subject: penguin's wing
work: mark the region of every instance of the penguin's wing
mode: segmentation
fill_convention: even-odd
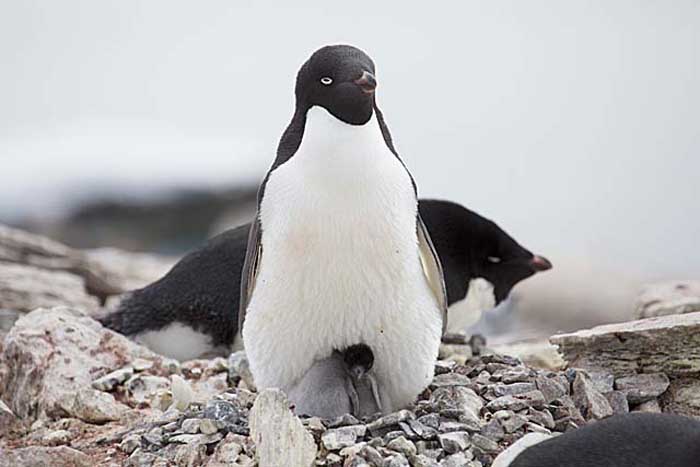
[[[419,213],[417,216],[417,228],[420,259],[424,274],[440,308],[442,313],[442,332],[445,333],[447,322],[447,299],[446,290],[442,268],[439,258],[431,240],[427,229]]]
[[[259,265],[262,252],[261,233],[260,222],[257,215],[250,228],[247,246],[246,256],[243,265],[241,280],[241,285],[240,300],[238,318],[238,331],[242,338],[242,333],[247,307],[250,301],[254,289]]]

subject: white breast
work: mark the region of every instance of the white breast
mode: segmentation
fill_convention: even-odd
[[[467,328],[475,324],[480,320],[482,313],[495,307],[496,302],[493,284],[483,278],[475,278],[470,280],[467,286],[467,295],[461,300],[454,303],[449,307],[447,328],[449,332],[462,332]]]
[[[270,174],[260,208],[263,251],[254,292],[247,311],[243,335],[257,387],[291,387],[316,360],[327,357],[334,350],[362,342],[370,346],[375,354],[375,371],[385,408],[389,410],[409,403],[431,381],[441,333],[441,316],[436,302],[423,275],[418,254],[416,227],[417,200],[407,171],[386,146],[375,117],[360,127],[340,122],[321,107],[309,109],[302,144],[294,156]]]

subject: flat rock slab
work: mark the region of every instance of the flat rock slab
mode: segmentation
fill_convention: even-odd
[[[700,312],[687,314],[664,316],[623,323],[599,326],[588,330],[583,330],[568,334],[555,335],[549,340],[558,347],[560,352],[571,367],[608,371],[618,376],[631,375],[639,373],[664,373],[670,377],[684,377],[700,374]]]
[[[317,449],[313,436],[305,429],[301,421],[291,411],[289,402],[282,391],[275,389],[267,389],[259,394],[250,413],[250,427],[251,435],[256,445],[256,453],[260,467],[276,467],[284,465],[307,467],[314,465]]]

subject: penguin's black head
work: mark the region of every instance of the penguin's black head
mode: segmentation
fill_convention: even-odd
[[[372,115],[374,103],[374,94],[376,83],[374,62],[362,51],[349,45],[334,45],[321,48],[312,55],[301,68],[297,76],[296,89],[297,108],[305,111],[314,106],[321,106],[341,121],[354,125],[362,125],[368,122]]]
[[[532,253],[520,245],[494,222],[458,204],[440,200],[421,200],[419,204],[420,213],[425,223],[443,266],[448,295],[448,300],[450,304],[460,300],[465,296],[470,279],[483,278],[493,286],[495,303],[499,303],[506,299],[514,286],[519,282],[539,272],[551,269],[552,265],[546,258]]]
[[[374,357],[372,350],[366,344],[358,344],[347,347],[343,353],[343,359],[348,371],[357,379],[370,371],[373,365]]]

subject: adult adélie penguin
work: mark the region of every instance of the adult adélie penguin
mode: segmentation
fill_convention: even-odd
[[[239,326],[257,387],[277,387],[288,391],[316,361],[328,357],[334,350],[365,343],[374,353],[373,373],[376,379],[382,409],[387,413],[409,404],[430,383],[446,318],[446,298],[440,263],[419,214],[415,183],[396,151],[375,98],[377,82],[374,63],[362,50],[344,44],[320,48],[305,62],[298,73],[295,87],[296,103],[295,113],[279,144],[276,158],[259,189],[257,214],[251,229],[242,275]]]

